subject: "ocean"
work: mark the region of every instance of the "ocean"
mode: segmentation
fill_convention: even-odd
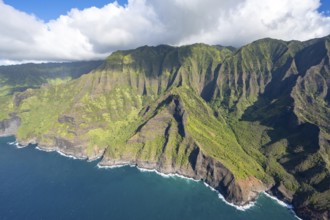
[[[261,194],[253,206],[243,211],[227,204],[220,198],[218,194],[207,187],[201,182],[194,181],[175,176],[171,177],[165,177],[152,172],[144,172],[134,167],[125,166],[125,167],[106,169],[97,167],[97,161],[91,162],[64,157],[56,152],[44,152],[36,149],[36,146],[32,145],[20,149],[10,143],[15,141],[15,137],[0,138],[0,220],[6,219],[10,220],[21,219],[35,220],[40,219],[109,219],[113,220],[122,219],[181,220],[244,219],[265,219],[269,220],[274,219],[288,220],[296,218],[292,210],[265,195]]]

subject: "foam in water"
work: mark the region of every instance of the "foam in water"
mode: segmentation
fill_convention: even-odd
[[[177,177],[191,181],[198,182],[202,180],[197,180],[192,178],[177,174],[178,173],[172,174],[165,174],[160,172],[155,169],[149,169],[143,168],[133,165],[128,164],[116,165],[107,166],[99,165],[98,163],[97,167],[100,168],[111,169],[123,167],[125,166],[136,167],[139,171],[144,172],[152,172],[157,174],[165,178]],[[236,208],[237,210],[244,211],[254,206],[255,204],[255,202],[250,202],[249,204],[242,206],[238,206],[228,202],[225,199],[219,192],[209,185],[207,183],[203,182],[205,186],[218,194],[219,199],[220,199],[228,205],[229,205]]]
[[[292,205],[286,203],[271,195],[266,192],[263,192],[263,194],[269,198],[270,198],[275,201],[280,205],[289,209],[292,209],[293,208]]]
[[[97,164],[98,169],[99,168],[108,169],[112,169],[124,167],[126,166],[135,167],[140,171],[143,172],[153,172],[165,178],[177,177],[180,178],[185,179],[191,181],[197,182],[201,181],[188,177],[176,173],[174,174],[168,174],[162,173],[158,171],[155,169],[149,169],[138,167],[138,166],[127,163],[128,164],[112,165],[109,166]],[[251,202],[246,205],[242,206],[238,206],[225,200],[224,196],[221,194],[219,192],[209,185],[207,183],[203,182],[206,187],[215,192],[218,194],[218,198],[228,205],[233,207],[241,211],[245,211],[249,209],[255,205],[255,202]],[[265,192],[263,192],[264,195],[273,200],[277,202],[278,204],[291,210],[294,214],[297,219],[301,219],[294,213],[292,205],[288,204],[269,194]],[[47,149],[36,146],[35,149],[42,151],[48,152],[52,152],[55,151],[59,154],[65,157],[73,159],[86,159],[84,158],[79,158],[62,152],[58,150]],[[21,145],[16,141],[12,142],[8,142],[7,144],[10,145],[15,146],[18,148],[22,148],[26,147],[25,145]],[[94,161],[101,158],[102,156],[98,157],[93,160],[89,160],[89,162]]]
[[[128,164],[113,165],[103,165],[97,164],[98,169],[99,168],[106,169],[112,169],[119,168],[127,166],[134,167],[134,166],[127,163]]]
[[[291,211],[297,219],[302,220],[302,219],[297,216],[293,209],[293,206],[290,204],[286,203],[271,195],[266,192],[263,192],[264,195],[273,200],[277,202],[278,204],[291,210]]]
[[[233,207],[237,209],[237,210],[244,211],[248,209],[249,209],[255,205],[255,202],[251,202],[246,205],[242,206],[238,206],[225,200],[224,196],[215,189],[209,185],[205,182],[203,182],[206,187],[213,191],[217,193],[219,198],[220,199],[228,205]],[[148,169],[137,167],[140,171],[145,172],[153,172],[163,177],[168,178],[173,177],[177,177],[185,179],[191,181],[198,182],[202,180],[197,180],[192,178],[177,174],[178,173],[172,174],[165,174],[158,171],[154,169]]]
[[[174,173],[176,174],[165,174],[158,171],[154,169],[148,169],[139,167],[135,165],[128,164],[116,165],[107,166],[99,165],[98,163],[97,167],[100,168],[111,169],[123,167],[125,166],[136,167],[139,171],[144,172],[153,172],[165,178],[177,177],[185,179],[191,181],[198,182],[201,180],[198,180],[181,175]],[[233,207],[240,211],[245,211],[255,206],[256,202],[251,202],[245,205],[241,206],[234,205],[234,204],[227,201],[221,193],[220,193],[215,189],[209,185],[207,183],[203,182],[206,187],[215,192],[218,194],[218,198],[228,205]],[[266,196],[272,199],[282,206],[291,209],[297,219],[301,219],[294,213],[293,209],[292,205],[284,203],[284,202],[272,196],[265,192],[262,193],[266,195]]]
[[[55,151],[62,156],[73,159],[77,160],[78,159],[84,159],[86,158],[81,158],[77,157],[64,153],[59,150],[49,149],[41,148],[37,146],[36,145],[35,149],[46,152],[53,152]]]
[[[104,156],[102,155],[99,156],[92,159],[88,159],[87,162],[91,162],[96,161],[102,158]]]
[[[168,178],[176,176],[173,174],[168,174],[162,173],[154,169],[147,169],[139,167],[136,168],[141,172],[152,172],[157,174],[165,178]]]
[[[14,146],[16,146],[18,148],[23,148],[27,146],[28,145],[21,145],[16,141],[12,142],[8,142],[7,144]]]
[[[136,166],[138,170],[140,170],[142,172],[153,172],[165,178],[177,177],[180,178],[185,179],[191,181],[198,182],[201,180],[198,180],[188,177],[175,173],[173,174],[168,174],[162,173],[158,171],[155,169],[147,169]]]
[[[56,150],[49,149],[41,148],[37,146],[37,147],[34,148],[38,150],[40,151],[49,152],[53,152]]]
[[[250,202],[249,204],[242,206],[238,206],[228,202],[229,201],[226,201],[222,194],[219,193],[219,192],[209,185],[207,183],[203,182],[205,186],[218,194],[218,197],[228,205],[232,206],[241,211],[244,211],[254,206],[255,204],[255,202]],[[185,179],[191,181],[198,182],[202,180],[197,180],[192,178],[177,174],[178,173],[172,174],[165,174],[158,171],[154,169],[148,169],[137,167],[140,171],[145,172],[153,172],[166,178],[175,177],[177,177]]]
[[[76,159],[74,160],[79,159],[80,159],[80,158],[67,154],[64,153],[58,150],[56,150],[57,153],[65,157],[71,158],[72,159]]]
[[[243,206],[239,206],[235,205],[234,204],[227,201],[221,193],[220,193],[215,189],[209,185],[205,182],[203,182],[206,187],[213,191],[217,193],[219,198],[220,199],[225,203],[228,205],[233,207],[237,209],[237,210],[244,211],[245,211],[251,208],[255,205],[255,202],[251,202]]]

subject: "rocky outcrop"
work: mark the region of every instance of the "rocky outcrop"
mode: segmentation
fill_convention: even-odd
[[[15,107],[18,107],[22,102],[24,100],[32,96],[33,96],[33,90],[29,89],[26,92],[22,93],[18,93],[14,95],[14,98],[13,103]]]
[[[86,144],[80,143],[75,143],[66,139],[62,138],[58,138],[54,137],[54,143],[50,144],[45,144],[43,143],[39,144],[39,148],[46,151],[56,151],[66,156],[84,160],[87,159],[90,161],[97,159],[102,157],[104,153],[104,149],[97,149],[91,152],[92,153],[87,153],[86,148]]]
[[[298,216],[303,219],[310,220],[315,219],[322,220],[326,220],[330,219],[330,211],[328,210],[319,211],[321,210],[315,210],[313,207],[309,206],[297,206],[294,202],[294,209]]]
[[[267,188],[266,184],[254,177],[237,178],[231,171],[218,160],[213,158],[204,152],[187,128],[189,121],[188,117],[192,116],[194,113],[180,95],[175,95],[171,94],[159,99],[155,105],[146,107],[139,115],[147,120],[137,128],[135,134],[127,141],[127,145],[134,146],[139,149],[137,154],[127,151],[119,155],[106,152],[102,160],[99,165],[104,166],[132,165],[147,169],[154,170],[167,174],[177,174],[197,180],[202,180],[213,188],[220,192],[226,200],[236,205],[245,205],[256,199],[259,193],[265,191]],[[181,154],[181,160],[177,155]],[[160,141],[159,137],[164,137]],[[190,101],[195,100],[191,97]]]
[[[285,187],[282,183],[277,183],[266,192],[273,196],[274,196],[279,199],[283,201],[288,204],[291,204],[292,202],[294,192],[290,191],[287,189]]]
[[[247,204],[256,199],[260,192],[266,191],[266,185],[259,180],[253,177],[250,177],[246,179],[240,180],[235,179],[234,175],[224,166],[218,161],[210,157],[205,155],[196,147],[192,152],[190,156],[191,160],[188,167],[172,166],[163,166],[160,160],[152,163],[134,158],[128,159],[119,159],[115,160],[105,156],[99,164],[101,166],[110,166],[131,165],[146,169],[154,170],[166,174],[178,174],[190,178],[203,181],[221,193],[228,202],[241,206]]]
[[[14,95],[14,107],[22,118],[35,117],[33,121],[39,129],[37,133],[32,126],[22,123],[22,130],[27,134],[24,138],[39,144],[44,150],[56,150],[70,156],[93,159],[104,155],[100,165],[118,165],[129,164],[166,173],[175,173],[204,181],[223,194],[227,200],[238,205],[243,205],[256,198],[259,192],[271,188],[269,192],[285,202],[293,203],[296,210],[300,216],[318,218],[329,214],[320,210],[329,210],[329,148],[330,144],[329,127],[329,96],[330,80],[329,59],[330,37],[306,42],[289,42],[267,39],[260,40],[245,46],[234,52],[205,45],[195,45],[176,48],[167,46],[151,47],[142,47],[135,50],[114,52],[97,71],[83,76],[70,84],[56,87],[49,86],[42,88],[35,93],[33,89]],[[7,120],[1,124],[3,133],[12,133],[15,129]],[[59,103],[53,100],[62,100],[65,105],[58,107]],[[39,105],[35,115],[36,109],[27,107]],[[48,112],[50,108],[55,110],[52,114]],[[267,183],[262,183],[258,178]]]
[[[6,136],[15,135],[18,128],[21,122],[21,120],[16,114],[12,114],[10,118],[2,121],[0,121],[0,137],[2,136]]]
[[[75,124],[75,122],[74,117],[66,115],[60,115],[58,118],[58,122],[60,123],[64,123]]]
[[[18,143],[22,146],[27,146],[30,144],[38,145],[39,149],[47,152],[56,151],[65,156],[79,159],[92,161],[103,157],[104,151],[104,149],[93,149],[93,151],[89,153],[87,153],[86,146],[88,144],[81,142],[75,142],[71,140],[68,140],[64,138],[53,137],[51,142],[46,143],[41,141],[36,138],[34,138],[27,140],[23,140],[17,139]]]

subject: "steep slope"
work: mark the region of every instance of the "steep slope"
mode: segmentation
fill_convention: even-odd
[[[268,174],[273,174],[276,184],[272,190],[278,196],[293,202],[303,217],[307,217],[316,212],[324,216],[329,216],[330,202],[329,187],[330,183],[329,162],[329,101],[328,97],[329,75],[329,37],[302,43],[275,41],[266,39],[255,42],[243,48],[223,65],[219,72],[220,77],[223,73],[228,77],[225,71],[233,72],[237,78],[227,80],[221,79],[218,83],[218,93],[214,98],[214,102],[220,112],[227,111],[232,122],[232,127],[238,138],[239,143],[262,164]],[[264,158],[253,150],[257,148],[266,157]],[[250,149],[247,145],[252,145],[256,148]]]
[[[305,218],[329,218],[330,190],[330,174],[329,79],[330,36],[305,42],[292,41],[288,42],[270,39],[259,40],[234,51],[230,48],[200,44],[175,48],[164,45],[156,47],[141,47],[134,50],[115,52],[100,66],[90,73],[65,83],[46,84],[39,89],[29,89],[21,93],[17,93],[3,105],[4,114],[12,118],[0,123],[4,130],[17,128],[16,134],[19,141],[23,143],[35,142],[47,150],[54,149],[76,157],[93,159],[102,156],[101,165],[134,164],[144,168],[153,169],[166,173],[176,173],[198,179],[202,179],[223,194],[228,201],[241,205],[255,199],[259,192],[267,189],[278,197],[293,204],[298,214]]]
[[[0,66],[0,94],[1,96],[17,92],[21,92],[29,88],[37,88],[46,83],[52,83],[59,79],[68,81],[72,79],[80,77],[83,74],[85,74],[96,68],[104,62],[102,61],[84,61],[82,62],[60,63],[54,63],[32,64],[33,63],[26,64],[7,66]]]
[[[268,176],[263,172],[262,167],[249,156],[245,152],[237,142],[233,133],[225,120],[216,119],[213,115],[213,111],[200,96],[204,91],[205,85],[214,78],[213,74],[219,67],[219,63],[226,57],[230,55],[231,51],[225,48],[219,49],[205,45],[198,44],[191,46],[176,48],[166,46],[152,47],[144,47],[131,51],[114,52],[102,66],[93,72],[65,84],[46,86],[39,90],[29,90],[15,96],[14,107],[22,122],[17,131],[17,136],[20,141],[33,142],[48,150],[55,149],[77,157],[93,159],[100,156],[105,152],[102,164],[132,163],[166,172],[176,172],[199,179],[204,179],[213,186],[226,194],[229,200],[238,204],[244,204],[257,196],[257,193],[265,189],[264,183],[257,179],[269,180]],[[179,108],[185,112],[187,122],[180,115]]]
[[[104,62],[102,61],[86,61],[82,62],[62,63],[26,64],[6,66],[0,66],[0,109],[3,109],[0,113],[0,120],[2,120],[9,117],[7,113],[13,110],[12,99],[12,95],[17,92],[22,92],[30,88],[38,88],[45,84],[58,84],[69,81],[79,77],[83,74],[85,74],[96,68]]]

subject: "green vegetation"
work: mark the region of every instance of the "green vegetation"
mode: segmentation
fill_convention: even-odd
[[[224,165],[239,180],[255,177],[267,184],[279,187],[293,196],[293,203],[321,211],[329,209],[330,153],[330,129],[329,90],[330,86],[329,49],[329,37],[306,42],[287,42],[269,39],[259,40],[237,50],[225,47],[196,44],[190,46],[174,47],[163,45],[156,47],[141,47],[134,50],[118,51],[109,56],[106,61],[91,73],[82,75],[84,71],[93,65],[88,65],[76,72],[55,67],[48,73],[28,71],[24,77],[20,77],[23,73],[19,71],[12,75],[3,73],[0,66],[0,120],[10,117],[9,113],[16,113],[22,121],[16,136],[21,140],[35,140],[39,143],[47,145],[55,144],[56,139],[60,138],[75,146],[83,146],[81,154],[92,157],[105,150],[104,158],[116,161],[141,162],[183,169],[191,168],[196,161],[196,150]],[[37,65],[32,65],[31,69],[38,69]]]
[[[1,108],[0,115],[0,121],[5,119],[9,118],[9,113],[13,112],[13,108],[14,106],[13,101],[13,97],[11,96],[0,96],[0,110]]]
[[[8,114],[14,111],[13,94],[23,92],[30,88],[39,88],[42,86],[49,86],[53,85],[56,86],[63,83],[67,82],[89,72],[94,69],[101,65],[102,61],[90,61],[86,62],[58,63],[32,64],[27,64],[8,66],[0,66],[0,121],[9,117]]]
[[[239,144],[233,132],[228,125],[215,118],[212,114],[212,109],[200,98],[190,91],[189,87],[179,87],[181,88],[176,90],[182,99],[185,108],[188,112],[187,123],[186,121],[188,131],[196,140],[200,146],[201,150],[207,155],[209,155],[222,163],[234,173],[239,178],[245,178],[250,176],[254,176],[264,180],[265,174],[260,164],[255,162],[242,148]]]

